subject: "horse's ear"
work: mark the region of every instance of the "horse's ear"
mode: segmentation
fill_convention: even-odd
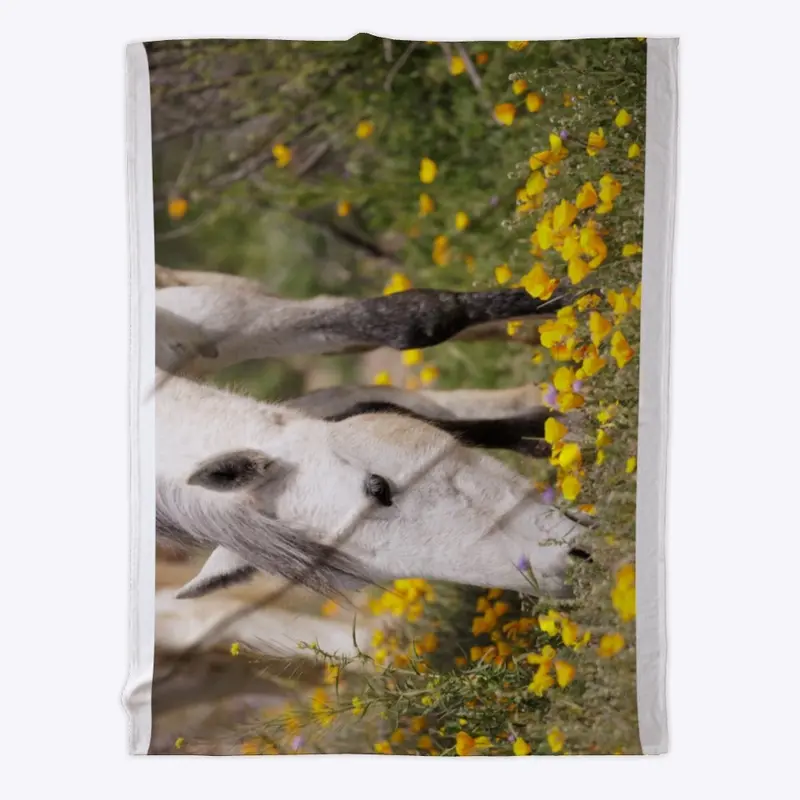
[[[199,597],[219,589],[245,582],[253,576],[257,570],[237,555],[221,547],[217,547],[207,560],[198,574],[181,588],[176,594],[176,598],[194,598]]]
[[[188,484],[221,492],[233,491],[252,487],[264,482],[276,472],[277,463],[263,452],[254,450],[238,450],[217,455],[200,464],[188,479]]]

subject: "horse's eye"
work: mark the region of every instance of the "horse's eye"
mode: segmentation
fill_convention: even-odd
[[[365,485],[366,493],[377,500],[380,504],[387,507],[392,505],[392,495],[390,486],[386,479],[378,475],[373,474],[368,477]]]

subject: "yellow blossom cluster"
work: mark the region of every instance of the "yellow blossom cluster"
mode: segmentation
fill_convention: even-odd
[[[633,564],[627,563],[617,571],[615,584],[611,591],[611,597],[613,605],[623,622],[629,622],[635,618],[636,612],[635,569]]]

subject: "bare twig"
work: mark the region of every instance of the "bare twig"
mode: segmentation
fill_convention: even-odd
[[[465,65],[466,71],[477,91],[481,92],[483,88],[480,76],[466,49],[462,43],[456,43],[455,46]]]
[[[393,80],[399,71],[406,62],[415,48],[416,48],[419,42],[411,42],[403,53],[391,68],[388,73],[384,83],[384,87],[386,91],[390,90]]]

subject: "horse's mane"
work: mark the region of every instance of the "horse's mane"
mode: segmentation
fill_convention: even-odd
[[[371,582],[364,569],[358,562],[335,547],[312,539],[307,531],[298,526],[272,518],[241,498],[221,498],[206,490],[181,486],[173,481],[158,478],[156,485],[156,535],[184,544],[207,545],[223,547],[242,558],[250,567],[242,567],[242,573],[258,569],[330,596]],[[230,579],[243,576],[230,575]]]

